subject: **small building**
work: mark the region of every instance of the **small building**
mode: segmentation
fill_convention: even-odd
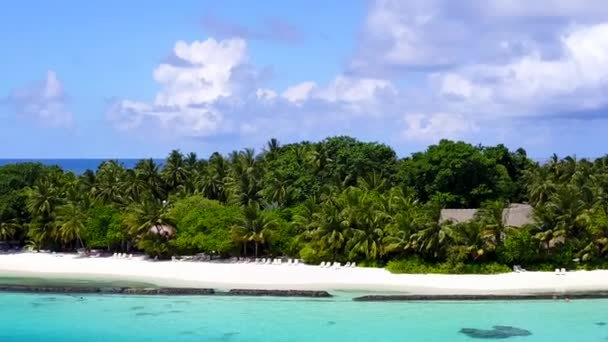
[[[517,204],[512,204],[503,210],[503,222],[505,226],[516,227],[521,227],[533,222],[533,207],[527,204]],[[441,209],[439,222],[442,223],[448,222],[459,223],[463,223],[471,221],[474,219],[476,214],[479,209]]]

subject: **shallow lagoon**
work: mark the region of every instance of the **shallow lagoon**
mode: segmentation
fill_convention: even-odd
[[[0,293],[0,341],[47,341],[51,342],[70,341],[250,341],[321,341],[479,341],[485,339],[469,337],[461,329],[481,329],[480,337],[492,337],[493,326],[516,328],[520,336],[508,337],[506,341],[604,341],[608,339],[608,300],[484,302],[353,302],[348,295],[343,294],[331,299],[301,299],[229,297],[181,297],[100,295],[86,296]]]

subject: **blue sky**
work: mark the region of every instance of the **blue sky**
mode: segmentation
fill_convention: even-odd
[[[321,139],[329,135],[348,134],[364,140],[390,143],[402,157],[444,138],[487,144],[503,143],[512,148],[525,147],[533,157],[543,158],[553,153],[592,157],[603,155],[608,103],[608,7],[600,0],[496,0],[480,1],[472,0],[282,1],[116,1],[103,2],[10,0],[2,3],[0,13],[0,40],[3,46],[0,85],[0,158],[162,157],[175,148],[207,155],[216,150],[224,152],[245,147],[260,148],[273,136],[284,142]]]

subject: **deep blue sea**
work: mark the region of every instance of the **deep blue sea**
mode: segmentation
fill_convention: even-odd
[[[328,299],[289,299],[273,298],[120,296],[108,295],[79,296],[40,294],[0,294],[0,341],[94,342],[101,341],[127,342],[142,341],[150,342],[183,341],[273,342],[278,341],[307,342],[458,341],[477,341],[459,331],[463,328],[490,330],[495,326],[509,326],[528,331],[530,335],[511,337],[505,340],[537,342],[580,342],[606,341],[608,337],[608,300],[548,301],[481,302],[394,302],[374,303],[354,302],[344,297]]]
[[[51,166],[56,165],[61,167],[67,171],[71,171],[77,174],[81,174],[88,169],[95,171],[101,163],[111,159],[0,159],[0,166],[13,163],[32,162],[39,162],[43,164]],[[141,159],[114,159],[128,168],[132,168]],[[164,159],[154,159],[160,165],[163,163]]]

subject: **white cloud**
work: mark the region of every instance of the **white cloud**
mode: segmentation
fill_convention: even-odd
[[[259,100],[266,101],[271,101],[277,98],[278,94],[274,91],[270,89],[263,89],[261,88],[256,90],[256,95]]]
[[[211,38],[201,42],[196,40],[190,44],[179,40],[175,45],[174,50],[175,63],[163,63],[154,70],[154,79],[161,87],[152,104],[128,100],[119,101],[108,111],[108,117],[120,128],[131,129],[150,121],[160,127],[182,135],[192,135],[201,136],[212,135],[221,130],[224,116],[216,107],[220,100],[234,96],[242,86],[233,81],[238,70],[247,64],[247,47],[245,41],[239,38],[218,41]]]
[[[200,137],[227,134],[253,135],[273,129],[276,133],[288,130],[280,126],[286,122],[301,128],[311,128],[310,122],[328,121],[331,115],[338,121],[345,121],[354,116],[374,115],[382,105],[380,99],[395,95],[397,91],[389,81],[371,78],[362,78],[339,75],[327,84],[321,86],[314,82],[304,82],[288,87],[282,92],[258,86],[257,71],[254,66],[248,65],[247,48],[244,40],[236,38],[218,41],[211,39],[201,42],[196,41],[189,44],[182,41],[175,43],[173,58],[154,69],[154,79],[161,87],[152,102],[125,100],[116,100],[107,112],[107,117],[120,130],[132,130],[143,127],[164,130],[171,135]]]
[[[291,102],[300,102],[306,100],[310,98],[312,92],[317,86],[315,82],[304,82],[297,84],[286,89],[281,95],[281,96]]]
[[[608,23],[584,27],[578,27],[562,37],[562,53],[559,59],[544,59],[538,51],[504,64],[484,64],[469,66],[433,76],[439,79],[439,93],[450,98],[457,97],[456,103],[476,112],[489,109],[500,111],[496,115],[542,115],[548,110],[559,107],[560,112],[593,109],[608,103],[605,90],[608,85]]]
[[[532,1],[528,0],[486,0],[488,1],[478,2],[472,1],[477,10],[484,15],[496,16],[527,17],[533,16],[538,17],[575,17],[583,19],[586,18],[600,17],[608,15],[608,8],[604,0],[536,0]]]
[[[320,98],[330,102],[336,102],[357,103],[372,102],[376,100],[378,92],[383,90],[394,91],[392,84],[389,81],[380,79],[359,78],[349,77],[339,75],[330,82],[326,88],[319,90],[317,96]]]
[[[478,127],[466,117],[460,114],[440,113],[410,113],[405,115],[403,120],[405,127],[402,133],[404,139],[428,142],[435,142],[445,138],[455,139],[459,138],[468,133],[477,131]]]
[[[54,71],[49,70],[46,75],[46,79],[29,84],[23,87],[12,90],[6,98],[5,102],[12,106],[18,115],[32,119],[42,124],[52,126],[67,127],[72,125],[73,121],[73,115],[66,107],[67,98],[62,85]]]

